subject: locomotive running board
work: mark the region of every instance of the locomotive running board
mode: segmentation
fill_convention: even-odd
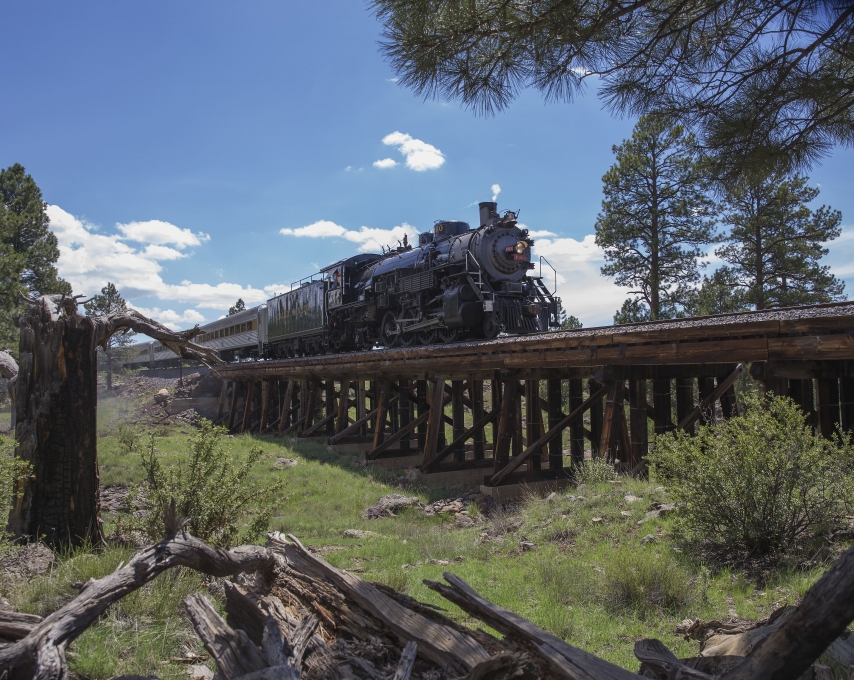
[[[429,319],[424,321],[404,327],[398,332],[409,332],[423,330],[429,328],[443,326],[443,322],[438,319]],[[397,320],[398,325],[401,325],[401,320]]]

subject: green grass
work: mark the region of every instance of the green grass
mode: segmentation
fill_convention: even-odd
[[[760,588],[738,572],[711,571],[676,548],[670,517],[645,519],[653,501],[668,501],[666,489],[649,482],[628,479],[572,489],[548,499],[533,496],[471,528],[459,528],[447,517],[425,517],[414,509],[394,519],[360,520],[361,511],[387,493],[417,494],[424,503],[448,495],[448,490],[390,486],[393,474],[357,465],[353,457],[330,452],[325,445],[313,443],[292,444],[288,439],[242,435],[227,438],[228,450],[238,460],[256,443],[266,453],[251,473],[258,482],[285,479],[286,487],[277,501],[271,529],[294,534],[308,546],[328,546],[325,557],[330,563],[404,591],[418,599],[444,607],[452,617],[467,624],[478,624],[421,583],[424,579],[441,580],[443,570],[457,574],[488,599],[531,620],[581,648],[635,671],[638,665],[632,653],[634,641],[647,637],[659,638],[679,656],[696,655],[697,643],[684,641],[674,633],[675,626],[685,618],[764,617],[781,605],[796,602],[824,569],[772,575]],[[152,674],[176,678],[186,673],[182,665],[161,661],[200,648],[183,613],[181,599],[187,593],[207,590],[208,580],[187,571],[163,576],[138,593],[124,599],[71,647],[71,667],[81,677],[99,679],[121,674]],[[74,595],[67,583],[106,574],[131,552],[111,547],[102,553],[79,551],[62,559],[52,573],[2,593],[23,611],[49,613]],[[99,413],[101,482],[106,484],[139,482],[141,474],[138,458],[122,452],[115,427],[122,417],[122,406],[115,402]],[[191,433],[175,428],[162,431],[156,446],[174,463],[187,449]],[[348,528],[376,531],[376,538],[347,539],[341,534]],[[281,457],[297,459],[295,466],[277,470],[274,462]],[[519,550],[522,541],[535,543],[535,549]],[[632,503],[624,499],[627,493],[639,498]],[[650,533],[656,540],[641,543]]]

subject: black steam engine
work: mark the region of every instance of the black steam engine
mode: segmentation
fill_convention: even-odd
[[[417,248],[405,242],[383,255],[361,255],[343,260],[322,270],[320,280],[310,281],[267,302],[266,355],[274,357],[308,353],[429,344],[467,339],[496,337],[499,333],[522,334],[540,332],[559,325],[560,300],[552,295],[539,276],[528,275],[536,266],[530,261],[533,242],[525,229],[518,228],[515,213],[508,211],[499,216],[495,202],[480,203],[480,227],[472,229],[463,221],[437,221],[433,231],[420,234]]]

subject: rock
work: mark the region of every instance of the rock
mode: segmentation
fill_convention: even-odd
[[[171,400],[171,396],[168,390],[164,388],[158,391],[155,395],[154,399],[155,403],[160,404],[166,403]]]
[[[651,534],[647,534],[641,539],[641,543],[644,544],[654,541],[658,541],[655,535]]]
[[[284,469],[292,467],[297,465],[297,460],[288,458],[281,457],[276,459],[274,466],[275,469]]]
[[[408,497],[401,494],[390,494],[379,499],[375,504],[364,510],[361,516],[362,519],[378,519],[384,517],[394,517],[399,512],[410,507],[423,506],[417,497]]]
[[[213,680],[214,675],[213,671],[203,664],[192,664],[188,666],[188,676],[189,680]]]
[[[379,535],[375,532],[367,530],[349,529],[343,532],[343,536],[347,538],[351,538],[360,539],[374,537]]]
[[[601,523],[603,520],[603,518],[599,517],[593,517],[591,521],[594,523]]]
[[[0,581],[7,582],[23,579],[28,579],[42,574],[49,570],[55,560],[54,554],[48,547],[41,543],[36,543],[20,546],[15,546],[10,549],[0,552]]]
[[[629,503],[633,503],[641,499],[631,494],[628,494],[624,496],[624,501],[628,502]]]
[[[455,520],[458,527],[465,528],[474,526],[478,523],[474,519],[465,514],[456,514]]]
[[[677,506],[674,504],[669,504],[654,502],[651,506],[651,510],[645,514],[645,518],[649,519],[657,517],[662,517],[675,510]]]
[[[631,512],[623,510],[622,512],[621,510],[621,515],[628,517],[632,516],[631,515]]]

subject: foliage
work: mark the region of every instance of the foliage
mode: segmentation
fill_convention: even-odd
[[[600,457],[596,457],[584,461],[574,467],[573,471],[575,479],[578,484],[595,484],[617,479],[617,474],[613,465],[604,458]]]
[[[630,552],[618,551],[612,554],[604,565],[603,592],[604,598],[611,610],[618,612],[627,610],[635,612],[642,618],[648,613],[664,610],[675,613],[683,611],[693,598],[695,588],[694,579],[673,559],[645,549]]]
[[[49,222],[41,192],[33,179],[19,163],[0,171],[0,348],[7,347],[17,357],[18,337],[17,320],[21,314],[20,294],[27,296],[58,293],[70,293],[71,289],[68,283],[58,277],[55,265],[59,255],[57,240],[48,228]]]
[[[575,330],[583,328],[583,324],[576,316],[567,314],[565,310],[561,309],[560,328],[562,330]]]
[[[775,398],[765,401],[758,394],[744,394],[745,414],[714,425],[703,425],[695,438],[683,433],[672,433],[658,437],[650,457],[654,475],[667,483],[678,505],[680,528],[688,542],[701,547],[726,560],[733,560],[786,553],[806,554],[829,536],[854,506],[854,445],[846,438],[832,442],[814,434],[796,404],[788,398]]]
[[[739,287],[736,277],[731,269],[725,266],[717,270],[710,276],[704,276],[700,287],[690,292],[683,301],[684,310],[687,315],[694,316],[707,316],[740,312],[749,310],[748,301],[743,289]]]
[[[614,324],[621,325],[650,321],[650,313],[648,305],[639,299],[635,298],[627,298],[624,302],[620,309],[615,312],[614,317]]]
[[[854,55],[854,11],[849,3],[813,2],[809,0],[708,0],[689,2],[642,0],[628,4],[614,0],[531,0],[515,4],[499,0],[373,0],[373,6],[385,29],[382,49],[403,85],[419,94],[457,100],[484,114],[505,108],[524,88],[535,87],[549,100],[570,101],[584,90],[586,78],[596,78],[599,95],[613,112],[626,115],[662,112],[691,127],[725,173],[733,177],[749,167],[780,165],[804,166],[828,153],[836,143],[851,144],[854,139],[854,81],[849,77]]]
[[[0,539],[3,535],[3,531],[16,494],[15,488],[18,481],[29,475],[30,467],[27,462],[14,457],[14,440],[0,435]]]
[[[106,316],[127,311],[127,303],[118,291],[113,283],[109,282],[101,290],[100,294],[95,296],[88,302],[83,305],[87,316]],[[104,358],[107,374],[107,390],[112,389],[112,376],[115,360],[121,361],[129,357],[129,349],[133,342],[133,334],[124,332],[114,334],[108,338]]]
[[[771,173],[746,178],[729,188],[725,195],[723,221],[732,227],[726,239],[731,243],[717,250],[717,254],[732,267],[730,271],[734,283],[742,288],[744,298],[758,309],[825,302],[841,299],[844,283],[837,280],[828,266],[819,265],[819,260],[828,253],[825,243],[840,236],[841,213],[825,206],[813,211],[806,205],[818,196],[820,190],[807,186],[807,177]]]
[[[228,312],[228,316],[234,315],[246,309],[245,302],[239,297],[235,304],[229,308]]]
[[[604,249],[606,265],[602,267],[602,274],[613,277],[617,285],[634,288],[630,292],[648,307],[651,320],[676,316],[678,303],[684,298],[688,286],[699,279],[698,258],[704,255],[701,247],[716,240],[713,233],[712,204],[705,192],[707,183],[700,165],[691,150],[693,139],[681,126],[674,126],[661,116],[646,116],[639,120],[630,139],[613,148],[617,161],[603,177],[605,197],[596,224],[596,243]]]
[[[164,536],[163,509],[174,497],[179,516],[189,518],[187,525],[192,534],[213,544],[226,547],[232,545],[239,535],[239,521],[250,505],[256,507],[256,513],[248,528],[246,538],[259,541],[267,529],[272,515],[272,501],[285,484],[281,481],[263,486],[250,482],[249,477],[253,467],[263,455],[261,447],[253,446],[243,461],[235,467],[222,442],[228,431],[203,419],[191,441],[189,456],[168,468],[164,465],[153,434],[144,442],[139,432],[129,428],[120,432],[120,441],[129,453],[139,453],[145,479],[139,490],[149,510],[144,516],[121,519],[121,530],[141,530],[150,540],[159,540]]]

